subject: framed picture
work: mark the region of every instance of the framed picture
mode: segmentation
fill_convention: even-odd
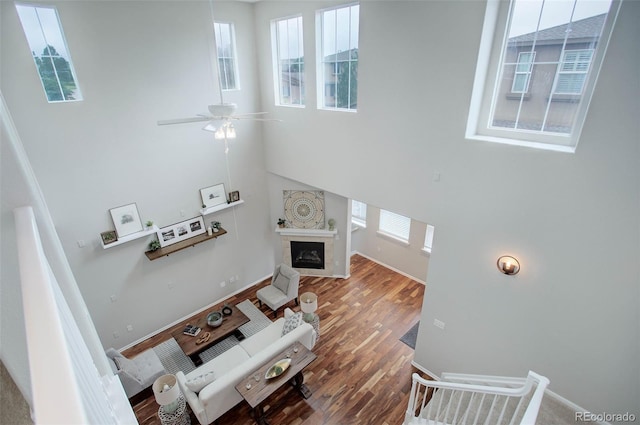
[[[184,221],[160,228],[157,232],[158,237],[161,247],[164,247],[201,234],[207,232],[204,224],[204,220],[202,216],[198,216]]]
[[[226,197],[226,193],[223,182],[220,184],[205,188],[200,190],[203,204],[204,208],[208,208],[222,204],[227,203]]]
[[[118,238],[142,231],[143,228],[136,203],[126,205],[110,209],[111,214]]]
[[[109,230],[111,231],[106,231],[101,233],[101,238],[104,245],[108,245],[109,244],[117,241],[117,234],[115,230]]]
[[[229,193],[229,202],[236,202],[240,200],[240,198],[239,191],[233,191]]]

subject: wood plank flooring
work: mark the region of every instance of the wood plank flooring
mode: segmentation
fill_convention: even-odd
[[[273,425],[318,424],[346,425],[354,424],[398,425],[402,423],[411,387],[411,372],[421,373],[411,366],[414,350],[398,340],[419,320],[425,286],[358,255],[351,258],[351,276],[347,279],[312,277],[301,277],[299,294],[309,291],[318,294],[321,337],[313,350],[318,357],[304,372],[305,383],[314,394],[305,401],[291,386],[285,386],[266,401],[267,420]],[[147,397],[133,405],[139,424],[161,424],[157,415],[158,406],[151,392]],[[218,424],[248,425],[253,424],[248,404],[243,401],[220,418]],[[132,356],[170,338],[172,332],[184,326],[188,320],[125,351],[125,356]],[[248,298],[257,306],[256,290],[270,282],[265,281],[229,299],[234,305]],[[271,311],[264,305],[262,311],[273,319]],[[192,415],[192,424],[198,424],[196,418]],[[299,310],[292,301],[289,307]]]

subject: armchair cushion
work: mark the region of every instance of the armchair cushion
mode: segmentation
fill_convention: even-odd
[[[275,287],[285,294],[287,293],[288,288],[290,281],[290,279],[280,272],[274,280],[273,285]]]
[[[123,372],[127,374],[134,379],[140,381],[140,370],[137,364],[133,361],[119,354],[115,356],[114,355],[113,360],[118,370]]]

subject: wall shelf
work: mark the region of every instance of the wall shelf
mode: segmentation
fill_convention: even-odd
[[[152,251],[146,251],[145,254],[149,260],[153,261],[164,256],[166,256],[189,247],[191,247],[208,240],[214,239],[227,233],[223,228],[219,228],[219,231],[209,235],[206,233],[186,239],[171,245]]]
[[[116,241],[105,245],[100,236],[100,241],[102,245],[103,249],[111,248],[122,244],[128,242],[150,235],[155,234],[159,229],[155,224],[149,229],[145,230],[128,235],[120,238]]]
[[[201,209],[200,212],[203,216],[217,212],[228,208],[240,205],[244,203],[244,200],[240,199],[240,200],[234,202],[221,204],[213,207]]]

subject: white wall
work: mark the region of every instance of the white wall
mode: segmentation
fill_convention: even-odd
[[[638,412],[640,372],[639,270],[635,265],[640,255],[639,233],[640,223],[638,121],[640,90],[637,79],[640,2],[624,2],[576,154],[564,154],[464,140],[464,134],[485,4],[479,1],[361,2],[358,113],[352,114],[315,110],[314,10],[329,5],[325,2],[259,2],[255,7],[263,107],[286,122],[286,126],[264,128],[267,168],[271,172],[433,224],[437,228],[427,283],[415,362],[438,374],[444,371],[525,375],[530,368],[551,378],[551,390],[594,412]],[[300,110],[273,107],[268,26],[271,19],[299,13],[303,13],[308,107]],[[519,257],[523,270],[515,277],[502,276],[495,267],[496,258],[505,252]],[[436,317],[447,324],[444,331],[430,325]],[[435,172],[442,173],[439,183],[432,178]],[[322,165],[332,164],[329,174]]]
[[[223,146],[197,124],[158,127],[156,120],[189,116],[205,112],[207,105],[221,101],[211,62],[212,23],[208,2],[122,2],[56,2],[84,99],[81,103],[47,104],[12,2],[2,2],[1,87],[44,194],[65,251],[104,346],[122,347],[193,311],[215,301],[273,272],[272,239],[273,226],[267,214],[268,202],[259,123],[238,122],[238,139],[232,143],[229,155],[230,185]],[[228,190],[239,190],[245,204],[206,218],[219,220],[229,234],[152,262],[144,256],[149,237],[103,251],[99,243],[99,232],[113,228],[108,209],[136,201],[143,220],[152,219],[161,227],[198,215],[201,203],[199,189],[223,182]],[[242,90],[225,94],[225,101],[238,102],[240,112],[251,112],[259,108],[254,41],[252,5],[244,3],[215,4],[216,19],[236,23]],[[239,282],[221,289],[220,282],[238,274]],[[80,248],[76,241],[85,241],[86,247]]]

